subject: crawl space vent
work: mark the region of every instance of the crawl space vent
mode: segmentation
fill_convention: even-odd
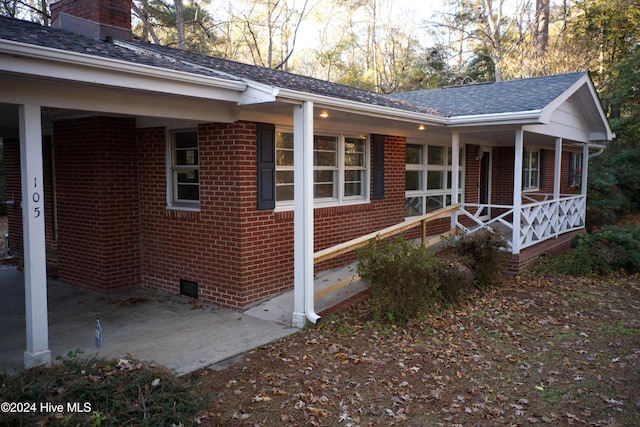
[[[180,294],[183,295],[195,298],[198,298],[198,286],[197,282],[195,282],[183,279],[180,279]]]

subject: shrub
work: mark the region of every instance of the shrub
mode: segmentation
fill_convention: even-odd
[[[559,274],[575,276],[585,276],[593,274],[603,275],[620,272],[630,273],[631,274],[640,272],[640,227],[626,225],[622,226],[606,226],[596,232],[576,236],[572,242],[572,248],[570,252],[554,258],[546,259],[541,266],[541,270],[550,270]]]
[[[592,273],[604,274],[621,271],[632,273],[640,272],[640,227],[626,225],[624,226],[605,226],[600,231],[590,234],[583,234],[576,237],[572,243],[575,250],[575,254],[589,263]]]
[[[437,272],[439,279],[440,285],[439,289],[443,302],[448,303],[455,303],[461,300],[464,295],[470,290],[474,288],[474,272],[467,266],[468,262],[462,257],[452,255],[447,258],[438,258],[439,263],[436,263]]]
[[[484,230],[475,233],[443,240],[444,247],[439,256],[445,258],[451,257],[464,263],[473,273],[475,286],[481,288],[499,284],[504,266],[508,258],[508,253],[504,250],[507,246],[506,240],[498,233],[488,230]]]
[[[201,410],[205,408],[207,402],[194,385],[185,385],[165,368],[142,363],[134,360],[92,359],[64,359],[48,367],[38,366],[14,375],[0,374],[0,401],[17,402],[48,402],[66,407],[69,401],[91,404],[91,412],[58,413],[62,418],[43,412],[36,415],[32,413],[3,414],[4,418],[0,417],[0,425],[92,425],[115,426],[130,425],[166,426],[191,424]]]
[[[363,281],[369,286],[371,293],[370,301],[373,314],[377,320],[385,319],[397,324],[404,324],[409,320],[416,317],[427,308],[439,300],[439,285],[437,261],[429,249],[412,243],[400,238],[395,240],[382,240],[374,239],[366,246],[358,250],[358,259],[357,270]]]

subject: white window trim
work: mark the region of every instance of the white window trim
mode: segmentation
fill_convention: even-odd
[[[412,141],[408,140],[405,145],[419,145],[423,147],[422,152],[422,163],[418,164],[407,164],[405,159],[405,171],[418,171],[422,172],[422,190],[415,190],[405,191],[405,199],[410,198],[423,197],[423,207],[426,208],[427,198],[431,196],[443,196],[443,202],[444,206],[449,206],[446,199],[451,197],[452,189],[450,187],[451,183],[448,177],[450,172],[453,174],[454,169],[452,164],[448,164],[451,160],[449,152],[452,147],[444,143],[433,143],[421,141]],[[436,146],[445,148],[445,164],[428,164],[428,146]],[[444,175],[444,189],[427,189],[428,181],[428,171],[441,171]],[[462,174],[459,178],[459,187],[458,191],[460,203],[464,200],[465,192],[464,184],[465,180],[465,164],[466,162],[464,154],[466,147],[461,146],[460,161],[459,170]]]
[[[570,152],[569,159],[569,169],[568,171],[569,175],[568,186],[571,188],[576,188],[581,187],[582,183],[582,173],[583,153],[574,152]],[[575,172],[580,169],[579,173]],[[572,170],[574,171],[573,176],[572,175]]]
[[[527,180],[527,185],[522,184],[522,192],[536,192],[540,190],[540,180],[541,172],[540,168],[541,164],[541,149],[537,147],[523,147],[523,157],[527,152],[530,155],[529,162],[530,167],[531,165],[531,153],[535,152],[538,154],[537,159],[536,171],[537,175],[537,186],[533,187],[531,185],[531,167],[529,169],[529,173],[525,173],[525,163],[523,158],[522,169],[522,173],[523,179],[526,174]]]
[[[173,162],[174,156],[174,142],[173,135],[182,132],[196,132],[198,135],[198,165],[194,169],[198,170],[199,182],[198,186],[200,189],[200,144],[198,130],[197,128],[174,128],[166,130],[165,135],[166,143],[165,147],[166,179],[166,201],[168,210],[192,211],[200,212],[200,201],[176,200],[177,190],[177,185]]]
[[[314,137],[319,136],[336,137],[338,141],[337,154],[338,173],[336,197],[330,198],[314,198],[314,208],[319,208],[343,206],[363,204],[370,203],[371,145],[371,139],[370,135],[365,135],[349,133],[338,133],[334,131],[325,131],[321,130],[314,130]],[[345,139],[351,137],[365,139],[365,151],[363,184],[364,194],[361,196],[344,196],[345,174],[346,168],[344,163],[345,157],[344,149],[345,145]],[[288,211],[293,209],[294,204],[293,200],[280,201],[276,200],[276,206],[275,211]],[[293,133],[292,129],[284,127],[278,127],[275,133]],[[276,165],[276,172],[279,170],[293,170],[295,167]],[[336,170],[332,167],[314,168],[314,170]]]

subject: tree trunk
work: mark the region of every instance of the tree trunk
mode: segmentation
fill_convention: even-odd
[[[176,21],[176,25],[178,41],[178,48],[184,51],[185,47],[185,31],[184,26],[183,5],[182,0],[174,0],[175,11]]]
[[[535,33],[536,56],[540,57],[544,56],[548,45],[549,35],[549,0],[536,0],[536,10]]]

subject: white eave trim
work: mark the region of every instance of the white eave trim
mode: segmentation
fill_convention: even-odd
[[[419,112],[415,112],[389,107],[368,104],[361,102],[342,99],[281,88],[278,92],[278,96],[284,102],[300,103],[304,101],[312,101],[316,107],[326,108],[361,115],[368,115],[372,117],[416,123],[422,123],[426,125],[437,125],[444,126],[446,123],[446,118]]]
[[[6,40],[0,40],[0,70],[40,77],[50,77],[75,80],[80,82],[115,86],[124,88],[137,89],[191,96],[214,99],[213,95],[217,92],[221,95],[222,100],[239,102],[241,93],[247,89],[246,82],[199,75],[113,59],[95,56]],[[71,65],[75,67],[79,65],[85,68],[84,72],[77,73],[72,77],[65,73]],[[12,56],[11,63],[1,56],[2,54]],[[33,67],[33,61],[40,63],[38,67]],[[94,74],[101,71],[99,77]],[[21,57],[24,62],[20,64]],[[162,81],[162,86],[157,85]],[[123,73],[127,78],[123,79]]]
[[[511,125],[542,124],[540,117],[542,110],[531,110],[528,111],[500,113],[476,115],[456,116],[448,118],[446,124],[450,127],[489,126],[494,125]]]

